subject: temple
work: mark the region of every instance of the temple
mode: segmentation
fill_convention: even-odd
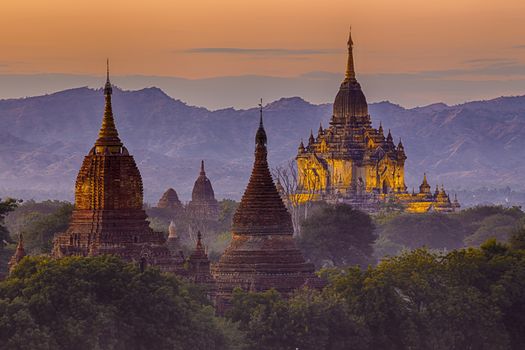
[[[194,250],[191,254],[187,261],[188,263],[188,279],[194,283],[201,285],[205,290],[210,299],[213,299],[215,296],[215,282],[211,274],[210,265],[210,261],[207,254],[203,244],[202,243],[202,236],[200,230],[197,234],[197,239],[196,246]]]
[[[104,254],[117,255],[125,260],[139,263],[141,267],[145,265],[154,265],[165,271],[175,272],[181,267],[175,262],[166,246],[163,233],[153,231],[149,226],[143,206],[143,186],[141,176],[134,160],[120,139],[116,127],[111,104],[112,88],[109,78],[109,66],[108,64],[107,80],[104,88],[105,106],[101,128],[94,146],[85,157],[76,180],[74,209],[69,227],[66,232],[59,234],[55,237],[52,255],[58,257],[74,255],[81,256],[90,256]]]
[[[186,209],[196,218],[215,220],[218,218],[219,212],[219,206],[214,194],[214,191],[211,182],[206,175],[204,167],[204,162],[202,159],[199,176],[195,182],[192,192],[192,199],[188,204]]]
[[[353,41],[350,33],[348,41],[348,57],[345,77],[335,98],[330,126],[325,129],[320,124],[316,137],[311,130],[307,145],[300,141],[296,158],[299,179],[298,190],[295,194],[299,202],[322,200],[329,202],[345,202],[357,208],[370,212],[378,211],[383,203],[393,201],[403,206],[406,210],[415,212],[434,209],[444,211],[453,211],[460,207],[446,206],[444,199],[437,205],[437,197],[420,196],[408,194],[405,182],[405,162],[407,158],[401,139],[396,145],[389,129],[386,136],[381,123],[377,129],[373,128],[366,98],[356,77],[353,54]],[[418,204],[423,198],[425,204]]]
[[[217,264],[213,266],[212,273],[216,283],[216,306],[219,313],[228,308],[234,287],[239,287],[245,290],[258,291],[264,291],[273,288],[286,296],[309,281],[317,281],[312,264],[306,263],[301,252],[296,246],[293,237],[293,230],[291,218],[280,196],[271,176],[267,160],[267,137],[263,126],[261,105],[261,116],[259,128],[256,134],[255,160],[251,176],[238,208],[234,215],[232,227],[232,240]]]
[[[169,188],[162,196],[159,200],[157,206],[159,208],[166,209],[170,209],[175,211],[179,211],[183,209],[183,206],[181,202],[178,197],[177,193],[173,188]]]

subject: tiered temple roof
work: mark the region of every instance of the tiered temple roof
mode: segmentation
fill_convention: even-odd
[[[261,116],[259,128],[256,135],[255,160],[251,176],[247,187],[233,219],[232,234],[232,241],[214,268],[212,272],[217,284],[217,307],[220,312],[226,308],[234,288],[240,287],[246,290],[264,291],[273,288],[286,295],[305,284],[308,278],[315,278],[313,265],[305,262],[302,252],[296,247],[293,237],[293,230],[291,218],[283,203],[271,176],[267,160],[267,139],[262,120],[262,105]]]

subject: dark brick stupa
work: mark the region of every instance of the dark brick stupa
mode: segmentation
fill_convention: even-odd
[[[75,188],[75,205],[68,231],[58,235],[54,240],[53,257],[60,257],[72,255],[84,256],[106,254],[116,255],[128,261],[134,261],[142,265],[156,265],[165,271],[175,271],[176,267],[173,263],[170,252],[165,245],[165,238],[161,232],[154,232],[149,226],[143,206],[143,187],[140,173],[133,158],[120,140],[115,124],[111,103],[112,87],[109,82],[109,68],[107,80],[104,90],[105,98],[105,107],[102,126],[94,146],[84,160],[77,177]]]
[[[233,219],[232,234],[232,242],[213,269],[212,273],[216,281],[216,305],[219,312],[223,312],[228,306],[234,288],[239,287],[246,290],[261,291],[273,288],[285,295],[289,295],[294,290],[306,284],[307,281],[317,281],[312,264],[306,263],[300,250],[296,247],[293,237],[293,230],[291,218],[272,179],[267,161],[267,139],[262,120],[262,106],[260,125],[256,135],[255,160],[251,176],[247,187]]]

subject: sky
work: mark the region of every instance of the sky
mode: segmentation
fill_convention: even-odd
[[[3,2],[0,17],[0,98],[18,97],[48,92],[67,87],[90,85],[93,77],[99,77],[104,73],[106,56],[110,58],[112,75],[125,88],[147,86],[158,77],[180,78],[200,86],[203,91],[211,90],[210,80],[232,77],[256,76],[278,78],[292,86],[282,93],[289,95],[305,93],[293,87],[312,83],[312,92],[304,97],[315,102],[328,102],[338,85],[326,90],[326,80],[337,82],[344,72],[348,29],[352,26],[357,76],[372,85],[363,88],[372,100],[392,100],[408,106],[440,101],[459,104],[462,100],[495,97],[501,94],[525,94],[525,0],[426,0],[367,0],[249,0],[176,0],[121,1],[20,0]],[[168,92],[193,104],[214,108],[246,105],[244,100],[232,98],[216,101],[206,94],[200,100],[197,87],[193,93],[179,92],[189,84],[183,84]],[[233,95],[247,88],[256,90],[256,79],[241,86],[231,85]],[[144,78],[134,84],[127,83],[132,76]],[[381,76],[388,88],[381,88]]]

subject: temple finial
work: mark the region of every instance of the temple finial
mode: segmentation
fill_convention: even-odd
[[[104,90],[105,95],[111,95],[112,93],[112,87],[110,82],[109,73],[109,57],[107,60],[107,77]]]
[[[118,153],[122,146],[122,142],[120,141],[113,116],[111,100],[112,88],[109,77],[109,58],[107,61],[107,78],[104,89],[105,101],[103,120],[101,128],[99,132],[99,136],[95,144],[97,147],[97,153],[102,153],[107,150],[111,153]]]
[[[260,111],[260,123],[259,127],[262,128],[263,126],[263,101],[261,97],[259,105]]]
[[[266,132],[265,132],[263,124],[263,110],[262,97],[259,104],[260,112],[260,120],[259,127],[256,134],[256,145],[259,146],[266,146],[267,140]]]
[[[351,34],[351,28],[350,26],[349,36],[347,46],[348,44],[348,54],[347,67],[345,76],[345,80],[348,81],[356,81],[355,74],[354,62],[353,57],[353,42]]]
[[[201,164],[200,175],[205,175],[204,160],[201,160]]]

